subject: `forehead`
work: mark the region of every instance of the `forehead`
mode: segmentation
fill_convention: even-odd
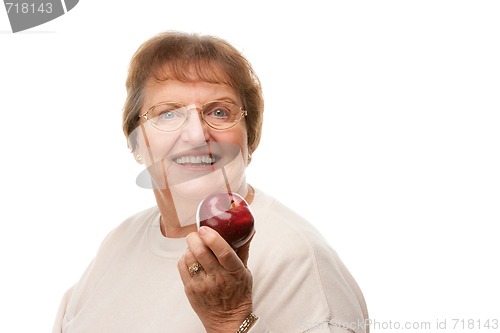
[[[179,102],[185,104],[202,104],[208,101],[221,99],[225,99],[231,101],[236,104],[241,105],[241,100],[233,87],[226,84],[213,83],[202,81],[183,82],[178,80],[169,80],[159,81],[152,78],[147,83],[144,88],[144,107],[148,108],[156,104],[169,101],[174,102]]]

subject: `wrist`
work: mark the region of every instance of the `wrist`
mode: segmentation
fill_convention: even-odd
[[[247,333],[257,320],[258,318],[255,314],[251,313],[250,313],[239,327],[239,328],[236,333]]]
[[[220,314],[216,317],[205,317],[202,321],[206,331],[206,333],[247,333],[256,320],[256,316],[252,312],[251,308],[244,311],[239,311],[237,312]],[[253,317],[255,316],[255,320]]]

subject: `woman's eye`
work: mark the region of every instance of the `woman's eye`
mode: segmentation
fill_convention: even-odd
[[[218,108],[214,109],[209,112],[208,111],[208,115],[216,118],[227,118],[230,113],[226,110],[222,108]]]
[[[172,109],[168,109],[162,110],[158,116],[157,116],[159,120],[163,121],[180,120],[184,118],[185,118],[186,114],[182,108],[176,108]]]
[[[167,111],[165,112],[161,113],[159,117],[164,120],[167,120],[175,118],[175,113],[172,111]]]

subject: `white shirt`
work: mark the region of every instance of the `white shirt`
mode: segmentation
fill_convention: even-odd
[[[188,302],[177,268],[178,259],[187,247],[185,239],[164,238],[160,231],[158,207],[153,207],[129,218],[111,232],[101,245],[96,256],[83,275],[80,281],[66,293],[61,303],[54,327],[53,333],[138,332],[172,332],[188,333],[206,332]],[[270,196],[257,189],[251,207],[255,220],[256,234],[251,244],[248,266],[253,276],[253,312],[260,318],[249,332],[285,332],[289,333],[310,332],[368,332],[363,323],[368,321],[366,305],[360,289],[333,249],[312,225]]]

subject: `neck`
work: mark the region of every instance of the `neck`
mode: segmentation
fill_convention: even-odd
[[[173,238],[181,238],[186,237],[189,233],[194,232],[198,229],[197,228],[196,224],[192,224],[185,226],[175,226],[169,225],[167,222],[166,224],[162,214],[160,218],[160,228],[161,232],[164,237]]]

